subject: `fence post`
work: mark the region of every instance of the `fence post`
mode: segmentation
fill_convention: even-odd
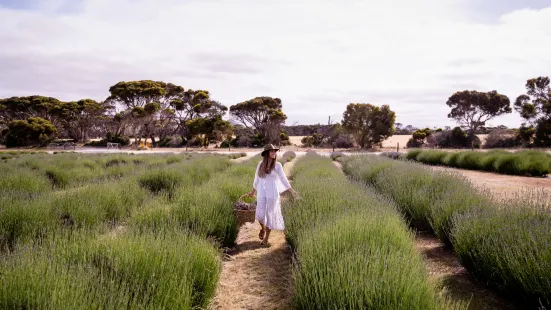
[[[399,142],[397,142],[397,152],[399,152]]]

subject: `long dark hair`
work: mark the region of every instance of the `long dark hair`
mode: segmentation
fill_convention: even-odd
[[[263,178],[272,171],[275,167],[275,165],[277,160],[277,156],[276,154],[276,158],[270,158],[270,156],[269,151],[268,151],[264,153],[262,162],[259,169],[258,174],[259,178]]]

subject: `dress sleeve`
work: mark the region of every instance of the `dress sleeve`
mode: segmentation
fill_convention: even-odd
[[[284,187],[282,191],[281,192],[285,191],[291,188],[291,186],[283,170],[281,163],[277,162],[276,166],[276,170],[279,178],[281,182]]]
[[[259,162],[259,164],[257,166],[256,170],[253,184],[253,188],[258,191],[257,187],[258,185],[259,179],[258,174],[259,168],[261,164],[261,162]]]

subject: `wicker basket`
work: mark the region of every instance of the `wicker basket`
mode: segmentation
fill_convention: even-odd
[[[255,214],[256,212],[254,208],[254,210],[244,210],[234,209],[234,212],[238,222],[238,225],[241,226],[247,222],[255,223]],[[242,196],[241,196],[238,201],[233,206],[237,206],[237,204],[243,205],[243,204],[247,205],[252,209],[252,206],[256,207],[256,204],[250,204],[243,202],[243,198],[247,195],[246,194]]]

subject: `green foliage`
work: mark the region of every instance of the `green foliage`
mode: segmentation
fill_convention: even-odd
[[[141,230],[155,230],[170,223],[191,231],[195,234],[213,239],[226,248],[233,246],[237,237],[238,227],[233,208],[233,204],[240,196],[249,191],[259,157],[255,157],[243,163],[233,165],[223,172],[218,174],[216,178],[210,178],[206,183],[199,187],[179,187],[169,205],[155,201],[142,211],[135,214],[132,219],[132,223]],[[206,174],[204,169],[208,169],[214,165],[204,165],[200,174]]]
[[[375,193],[370,189],[348,181],[328,159],[315,155],[308,155],[296,164],[293,174],[294,187],[303,197],[284,209],[287,231],[286,235],[296,254],[297,263],[294,270],[295,307],[299,309],[319,308],[324,309],[438,309],[444,307],[429,285],[422,259],[413,246],[412,236],[407,229],[392,203]]]
[[[424,151],[420,149],[414,149],[409,151],[408,152],[405,157],[408,160],[416,160],[418,155],[422,152]]]
[[[354,136],[357,144],[362,148],[369,148],[379,144],[394,133],[395,112],[391,111],[388,105],[384,105],[379,107],[369,104],[359,104],[350,103],[343,115],[342,126],[350,133]]]
[[[48,121],[42,118],[36,117],[32,117],[26,120],[15,120],[8,123],[7,130],[3,131],[3,135],[5,136],[5,143],[8,148],[31,146],[44,146],[50,143],[55,137],[57,133],[57,129]]]
[[[425,164],[436,165],[440,165],[442,161],[442,158],[447,155],[448,152],[440,151],[424,151],[422,152],[416,156],[416,160]]]
[[[467,180],[456,175],[447,173],[427,170],[421,165],[387,159],[380,157],[365,157],[354,156],[346,158],[343,162],[343,169],[346,174],[372,185],[378,190],[393,199],[401,211],[415,228],[431,230],[444,242],[449,243],[449,233],[453,224],[451,219],[454,214],[467,212],[475,208],[484,208],[489,202],[485,199],[483,194],[476,191]]]
[[[263,138],[258,145],[262,145],[268,143],[276,143],[280,141],[281,126],[288,117],[282,112],[282,102],[280,98],[264,97],[255,97],[255,98],[239,103],[230,107],[230,115],[234,117],[247,128],[252,127],[254,130],[256,135]]]
[[[176,187],[180,185],[183,181],[184,177],[180,171],[164,169],[164,170],[153,171],[146,174],[139,178],[139,182],[141,186],[149,190],[154,193],[161,193],[159,192],[164,191],[171,195],[175,191]]]
[[[526,82],[526,87],[527,93],[519,96],[514,103],[515,109],[529,124],[522,124],[521,131],[521,136],[526,143],[530,143],[532,138],[535,146],[547,147],[551,146],[551,89],[549,77],[541,77],[530,79]]]
[[[113,238],[93,239],[88,236],[75,235],[68,241],[63,238],[56,238],[46,243],[44,247],[23,253],[18,259],[12,259],[3,263],[0,284],[2,291],[0,295],[0,307],[7,309],[88,309],[92,308],[105,309],[151,309],[176,307],[182,309],[206,308],[214,293],[221,268],[217,250],[209,243],[184,231],[166,229],[162,232],[138,234],[132,232]]]
[[[489,194],[476,191],[466,180],[459,177],[429,170],[415,164],[388,160],[382,157],[348,157],[344,162],[345,173],[374,185],[378,190],[394,199],[400,209],[410,217],[414,217],[424,214],[434,231],[440,239],[452,245],[462,263],[480,281],[497,289],[511,298],[521,300],[530,307],[549,306],[551,302],[550,286],[551,266],[547,263],[551,257],[549,232],[551,228],[550,197],[549,193],[541,191],[529,191],[508,202],[494,201]],[[374,177],[370,176],[370,171],[380,169]],[[388,165],[382,170],[377,167]]]
[[[233,126],[227,121],[222,120],[221,116],[217,116],[210,118],[197,118],[190,120],[186,122],[186,126],[190,135],[196,136],[200,135],[209,140],[216,141],[220,141],[232,135],[233,131]]]
[[[549,245],[551,241],[551,214],[549,210],[550,196],[543,193],[532,194],[519,197],[512,202],[499,209],[488,209],[455,216],[454,220],[455,224],[451,234],[455,252],[459,255],[462,264],[479,280],[489,285],[505,294],[510,298],[522,300],[524,305],[530,308],[547,307],[551,306],[551,284],[548,280],[551,276],[551,249]]]
[[[513,112],[510,106],[510,101],[507,96],[500,94],[495,91],[486,92],[470,91],[464,90],[466,91],[457,92],[450,96],[446,104],[452,109],[447,118],[453,118],[465,127],[469,129],[469,134],[472,138],[477,131],[477,129],[484,126],[487,121],[497,116]]]
[[[51,167],[46,169],[45,172],[46,175],[51,182],[53,187],[56,188],[64,188],[69,182],[69,175],[66,171],[55,167]]]
[[[430,150],[411,150],[406,156],[407,159],[421,162],[425,164],[436,165],[443,165],[457,168],[475,170],[481,170],[511,175],[536,176],[545,176],[551,172],[551,156],[545,152],[533,151],[521,151],[513,153],[504,151],[478,152],[467,151],[463,152],[445,152]]]

